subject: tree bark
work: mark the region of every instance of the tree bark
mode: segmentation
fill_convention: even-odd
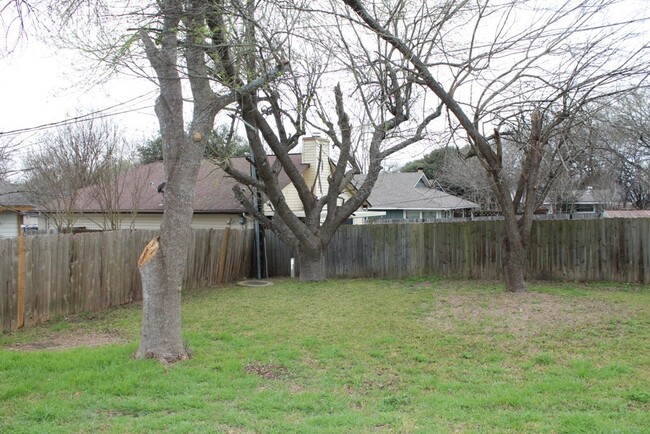
[[[144,258],[145,263],[140,266],[143,286],[143,315],[140,346],[136,354],[136,358],[153,358],[165,363],[172,363],[189,358],[181,337],[181,295],[180,286],[174,286],[173,278],[167,270],[165,256],[160,250],[153,253],[154,257]],[[147,248],[158,241],[154,239],[144,250],[141,263],[147,252]]]
[[[178,66],[179,47],[177,33],[183,10],[181,2],[177,0],[169,0],[161,3],[161,11],[164,18],[159,49],[143,29],[140,33],[148,59],[156,72],[161,92],[156,100],[155,109],[160,125],[166,180],[164,195],[164,213],[159,238],[150,242],[141,255],[139,262],[143,288],[143,321],[140,348],[135,355],[140,358],[151,358],[170,363],[188,358],[187,353],[183,347],[181,331],[181,288],[184,272],[193,213],[194,189],[205,144],[205,131],[197,131],[198,140],[193,140],[185,135],[183,113],[183,93]]]
[[[176,164],[167,170],[168,178],[164,197],[165,209],[159,238],[152,241],[145,249],[139,263],[143,289],[143,318],[140,348],[135,356],[141,358],[154,358],[162,362],[170,363],[189,358],[182,341],[181,328],[181,291],[190,236],[193,211],[194,191],[203,148],[202,143],[194,143],[192,147],[188,146],[190,138],[183,140],[182,135],[176,145],[184,147],[184,152],[178,158]],[[155,248],[152,254],[147,255],[149,248]]]
[[[326,272],[325,253],[322,247],[312,249],[303,247],[299,247],[298,252],[300,263],[300,272],[299,281],[304,282],[322,281],[326,279]]]
[[[151,242],[143,252],[139,262],[143,285],[143,313],[142,336],[138,357],[153,358],[166,362],[173,362],[189,357],[181,338],[181,287],[184,275],[194,207],[194,192],[201,161],[217,114],[226,107],[274,79],[288,67],[288,62],[282,62],[276,67],[245,84],[237,79],[238,89],[222,85],[223,94],[217,95],[211,85],[208,57],[217,48],[227,54],[230,42],[223,35],[224,27],[216,28],[210,38],[206,37],[206,14],[219,15],[224,11],[217,3],[204,1],[160,0],[158,4],[163,23],[154,41],[145,28],[140,30],[140,37],[150,64],[154,68],[160,89],[155,108],[160,127],[166,182],[164,193],[164,213],[159,238]],[[186,78],[191,90],[192,114],[189,131],[185,132],[183,82]],[[219,64],[219,58],[211,60]],[[178,59],[184,53],[184,60]]]
[[[504,265],[504,279],[506,290],[510,292],[520,292],[526,290],[525,277],[525,250],[518,232],[517,226],[517,222],[510,222],[506,220],[505,223],[506,227],[504,231],[503,240],[503,253],[502,257]],[[513,237],[511,234],[514,229],[516,235]],[[514,224],[515,227],[510,227]]]

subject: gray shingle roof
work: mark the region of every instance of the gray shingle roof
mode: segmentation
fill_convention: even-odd
[[[612,190],[602,189],[598,189],[586,188],[588,189],[577,191],[572,192],[576,198],[575,203],[588,204],[600,204],[608,202],[616,201],[619,199],[620,195],[616,192]]]
[[[395,173],[381,172],[368,199],[372,210],[406,209],[419,210],[443,210],[473,208],[479,208],[478,204],[444,192],[435,188],[428,187],[429,182],[423,173]],[[366,175],[357,175],[354,180],[355,186],[360,186]]]
[[[19,186],[10,183],[5,181],[0,180],[0,206],[31,206],[30,202],[21,191]]]

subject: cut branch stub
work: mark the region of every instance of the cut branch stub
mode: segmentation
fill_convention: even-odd
[[[146,245],[141,254],[138,260],[138,268],[141,268],[149,262],[156,254],[159,248],[159,237],[155,237]]]
[[[531,115],[531,140],[533,144],[537,144],[540,140],[541,133],[542,119],[541,112],[536,108]]]

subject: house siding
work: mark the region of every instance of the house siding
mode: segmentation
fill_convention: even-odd
[[[18,237],[18,220],[19,216],[13,212],[0,212],[0,238]]]
[[[282,191],[286,202],[288,207],[294,212],[300,212],[304,211],[303,205],[300,199],[296,189],[293,184],[289,184],[289,185],[285,187]],[[267,205],[265,205],[265,211],[270,211],[270,207]]]
[[[329,187],[328,179],[332,172],[329,159],[329,140],[321,138],[304,138],[302,146],[302,163],[310,166],[301,174],[306,183],[311,189],[312,185],[315,197],[322,197],[327,194]],[[299,213],[304,212],[304,208],[294,184],[290,183],[282,191],[288,206],[294,213]],[[351,193],[347,189],[339,195],[346,201],[351,197]],[[270,212],[270,207],[266,204],[263,211]],[[320,165],[320,172],[316,172]]]
[[[300,199],[296,189],[292,183],[283,189],[283,193],[286,202],[290,209],[294,212],[300,212],[304,211],[303,205]],[[344,190],[340,196],[346,201],[351,198],[351,194],[348,190]],[[265,205],[265,211],[270,211],[269,205]],[[327,190],[323,193],[326,194]],[[313,176],[312,181],[313,183]]]
[[[303,138],[302,153],[302,160],[303,164],[309,164],[309,168],[305,171],[304,176],[307,185],[311,187],[314,186],[314,193],[317,197],[321,197],[327,192],[329,187],[328,182],[328,178],[331,173],[331,169],[329,163],[329,143],[328,139],[312,137],[308,138]]]
[[[230,222],[231,227],[237,229],[241,228],[239,221],[240,214],[194,214],[192,221],[192,228],[197,229],[222,229],[228,227]],[[130,214],[123,217],[119,230],[120,229],[159,230],[162,223],[163,214],[149,214],[139,213],[133,218]],[[84,227],[90,230],[99,230],[103,229],[103,216],[98,213],[96,214],[85,214],[77,219],[74,227]]]

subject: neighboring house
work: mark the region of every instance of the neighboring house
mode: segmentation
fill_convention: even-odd
[[[329,178],[335,167],[335,162],[330,159],[329,140],[317,136],[315,137],[303,137],[302,142],[302,153],[298,155],[304,169],[301,173],[308,186],[312,187],[313,194],[318,197],[325,196],[329,187]],[[305,217],[302,203],[293,184],[289,183],[283,190],[284,197],[289,207],[297,217]],[[354,213],[347,223],[363,224],[365,218],[383,216],[384,212],[369,211],[366,206]],[[339,205],[346,201],[354,195],[356,191],[355,187],[351,184],[342,192],[338,198]],[[264,209],[266,215],[272,216],[274,211],[266,205]],[[328,207],[324,207],[321,219],[324,220]]]
[[[31,211],[33,207],[19,189],[16,185],[4,181],[0,181],[0,238],[15,237],[21,233],[22,227],[25,223],[25,219],[27,212]]]
[[[478,204],[447,193],[434,187],[423,172],[419,171],[414,173],[393,173],[381,172],[368,199],[370,204],[369,211],[382,211],[386,214],[379,218],[390,220],[432,220],[444,218],[465,217],[471,216],[472,211],[481,208]],[[366,175],[360,175],[355,178],[355,184],[360,186]]]
[[[650,218],[650,210],[607,210],[603,212],[603,218]]]
[[[165,178],[162,161],[132,168],[120,177],[116,184],[118,193],[110,206],[106,205],[107,201],[102,201],[97,188],[89,187],[81,191],[75,207],[75,227],[90,230],[97,230],[115,227],[122,229],[159,229],[162,222],[164,198],[163,185]],[[244,228],[251,221],[243,208],[232,191],[237,182],[228,175],[216,164],[208,160],[203,160],[201,165],[197,179],[192,227],[197,228]],[[329,156],[329,143],[326,139],[312,137],[303,139],[303,152],[299,154],[291,154],[290,158],[308,184],[314,186],[314,193],[318,196],[328,189],[327,179],[331,172]],[[304,212],[296,190],[283,170],[278,178],[288,205],[297,216],[304,216]],[[245,157],[230,158],[230,163],[238,170],[245,173],[250,173],[250,165]],[[341,200],[346,200],[354,193],[351,186],[350,190],[342,193]],[[267,205],[263,207],[266,215],[273,216],[273,210]],[[372,213],[360,211],[360,215],[378,215]],[[274,156],[269,156],[270,164],[274,163]]]
[[[614,190],[604,189],[595,189],[592,187],[588,187],[584,190],[571,191],[557,198],[553,207],[554,213],[561,214],[601,214],[604,210],[618,207],[620,200],[618,193]]]
[[[159,229],[162,222],[163,215],[165,174],[162,161],[131,168],[120,177],[118,184],[120,188],[119,195],[109,208],[98,199],[96,188],[89,187],[82,190],[77,201],[75,227],[96,230],[109,228],[111,219],[116,220],[118,229]],[[228,226],[235,228],[246,225],[247,220],[243,218],[245,210],[235,197],[233,190],[236,181],[225,173],[216,163],[204,159],[200,166],[195,189],[194,213],[192,224],[193,228],[224,228]],[[231,158],[231,164],[241,171],[248,172],[250,166],[244,157]],[[291,156],[300,171],[304,171],[309,166],[301,164],[301,155],[297,154]],[[289,184],[288,178],[283,172],[280,176],[281,187]]]

